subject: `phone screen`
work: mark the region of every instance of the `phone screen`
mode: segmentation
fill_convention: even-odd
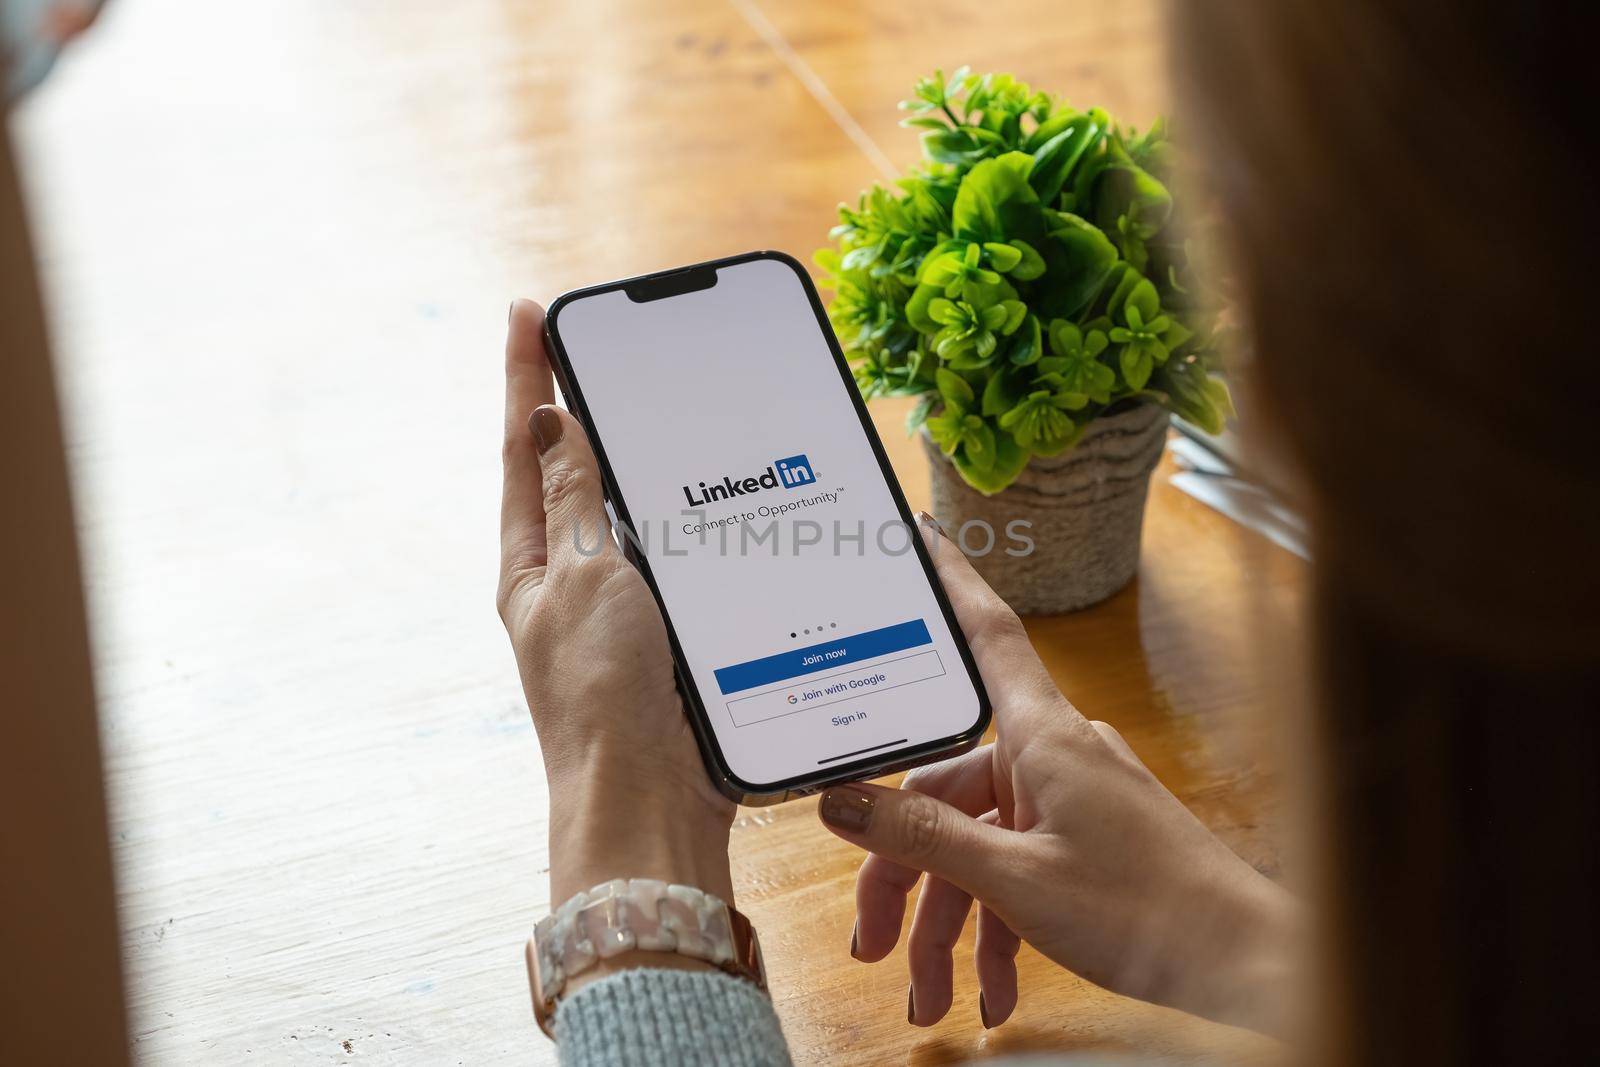
[[[714,284],[643,301],[622,287],[574,294],[551,309],[552,330],[565,352],[568,374],[620,497],[622,515],[651,576],[725,768],[752,792],[818,777],[864,760],[892,763],[895,753],[970,734],[982,725],[985,707],[965,646],[914,545],[916,530],[906,522],[804,275],[790,259],[765,256],[714,265]]]

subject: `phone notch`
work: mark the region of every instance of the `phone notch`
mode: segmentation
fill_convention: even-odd
[[[717,285],[718,277],[716,267],[705,265],[645,278],[625,286],[624,290],[629,299],[636,303],[644,303],[712,288]]]

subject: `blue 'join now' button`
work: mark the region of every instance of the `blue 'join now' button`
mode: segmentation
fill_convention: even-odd
[[[923,619],[911,621],[857,634],[715,670],[714,674],[722,693],[726,695],[848,664],[932,643],[930,634]]]

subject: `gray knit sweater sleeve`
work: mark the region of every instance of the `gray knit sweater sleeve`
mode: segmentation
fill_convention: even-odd
[[[780,1025],[769,998],[745,980],[721,973],[659,969],[634,969],[593,981],[562,1002],[556,1014],[556,1042],[562,1067],[631,1067],[635,1065],[705,1064],[720,1067],[787,1067],[791,1062]]]

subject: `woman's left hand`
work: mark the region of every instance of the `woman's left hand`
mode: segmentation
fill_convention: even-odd
[[[734,805],[712,787],[681,704],[662,616],[639,571],[625,559],[611,536],[596,459],[580,423],[555,406],[554,382],[544,344],[543,309],[530,301],[516,301],[511,308],[507,345],[499,609],[511,639],[544,759],[550,794],[551,900],[557,904],[578,891],[613,878],[655,878],[694,886],[733,902],[727,850]]]

